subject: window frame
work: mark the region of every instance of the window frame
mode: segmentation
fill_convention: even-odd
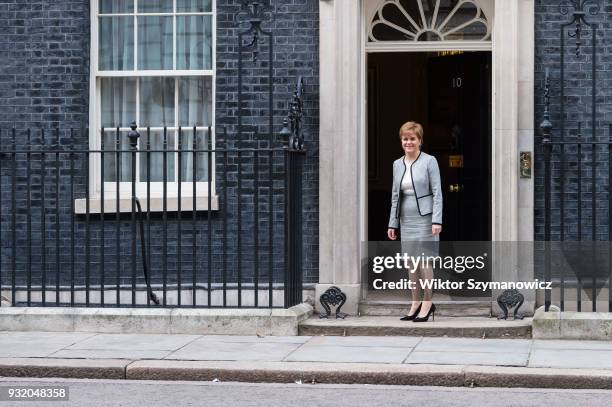
[[[180,77],[211,77],[211,118],[209,138],[212,150],[215,150],[215,138],[216,68],[216,12],[217,0],[211,0],[211,12],[176,12],[176,0],[172,0],[173,4],[173,11],[169,13],[138,13],[138,0],[134,0],[134,9],[132,13],[99,14],[99,0],[90,0],[90,62],[89,95],[89,136],[88,144],[90,150],[101,150],[101,79],[111,77],[129,77],[136,78],[136,91],[139,96],[140,77],[175,77],[175,126],[167,126],[168,131],[178,132],[178,113],[176,96],[179,92],[178,85]],[[134,64],[132,70],[116,71],[99,70],[99,15],[106,16],[132,16],[136,19],[140,16],[173,16],[173,43],[172,70],[138,70],[138,25],[134,24]],[[177,56],[177,16],[185,15],[211,15],[211,69],[195,70],[176,70]],[[111,207],[112,201],[117,201],[117,183],[101,180],[101,153],[89,153],[89,181],[90,199],[101,197],[103,187],[105,200],[104,208]],[[159,200],[163,195],[163,181],[149,182],[139,180],[140,165],[137,160],[136,169],[136,194],[143,204],[147,197],[147,187],[151,188],[149,198]],[[166,189],[167,198],[174,201],[168,203],[169,210],[176,205],[178,198],[178,152],[168,153],[168,157],[174,154],[174,181],[167,180]],[[210,188],[214,207],[217,201],[215,179],[216,172],[215,153],[211,152],[210,156],[212,172],[208,177],[212,180]],[[119,181],[119,201],[131,197],[132,181]],[[208,198],[209,181],[196,181],[196,198]],[[186,198],[193,198],[193,181],[182,181],[181,186],[181,202]],[[198,199],[196,209],[216,209],[207,207],[207,200]],[[178,133],[174,137],[174,145],[169,145],[168,150],[178,150]],[[140,115],[138,96],[136,102],[136,121]],[[195,131],[207,131],[208,126],[198,126]],[[147,127],[139,127],[138,131],[144,136]],[[183,126],[184,131],[192,131],[193,126]],[[105,145],[105,150],[114,150],[115,146]],[[130,131],[129,127],[121,127],[120,131]],[[164,128],[151,126],[151,130]],[[145,151],[139,144],[139,151]],[[151,211],[158,205],[151,205]],[[101,206],[98,202],[97,207]]]

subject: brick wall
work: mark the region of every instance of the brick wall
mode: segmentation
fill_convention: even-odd
[[[45,129],[46,144],[55,143],[55,135],[48,130],[61,125],[60,144],[77,148],[86,146],[87,139],[78,129],[87,125],[89,97],[89,2],[84,0],[59,0],[55,1],[0,1],[0,122],[2,146],[7,146],[10,140],[7,128],[17,126],[17,146],[27,146],[26,128]],[[263,25],[274,33],[274,121],[272,134],[279,134],[298,75],[304,76],[305,85],[305,145],[308,151],[303,174],[304,197],[303,202],[304,282],[318,282],[318,0],[278,0],[274,20]],[[218,147],[245,147],[266,146],[269,132],[268,113],[267,47],[264,43],[257,65],[245,54],[243,121],[242,133],[238,134],[237,122],[238,60],[237,32],[246,29],[237,19],[238,0],[217,0],[217,57],[216,120],[218,127],[228,128],[228,137],[217,136]],[[27,267],[29,250],[35,282],[40,282],[42,255],[46,255],[48,280],[53,283],[55,274],[55,173],[57,169],[54,156],[48,156],[45,172],[46,239],[42,240],[41,215],[42,198],[40,181],[43,170],[38,163],[32,164],[31,171],[35,181],[31,191],[31,222],[34,233],[29,249],[25,237],[28,221],[24,177],[18,178],[19,191],[16,202],[18,238],[17,262],[21,278]],[[88,226],[84,216],[72,217],[70,207],[70,162],[65,154],[60,159],[60,258],[62,282],[69,276],[71,228],[75,219],[76,254],[75,269],[77,284],[87,282],[85,232],[89,226],[92,248],[89,256],[89,280],[95,283],[100,272],[99,246],[102,238],[99,218],[92,215]],[[228,205],[221,201],[221,210],[212,214],[213,254],[213,281],[222,281],[223,262],[221,258],[223,218],[227,219],[227,281],[238,275],[237,184],[238,157],[228,157]],[[254,269],[253,243],[255,176],[252,155],[242,157],[242,196],[241,200],[242,240],[241,272],[245,282],[252,281]],[[282,276],[283,230],[283,192],[282,167],[275,166],[274,199],[274,240],[272,248],[276,281]],[[6,283],[12,255],[7,249],[10,241],[10,163],[2,160],[2,284]],[[122,215],[119,230],[121,282],[131,282],[130,216]],[[153,215],[151,229],[153,282],[162,282],[162,223],[159,215]],[[191,213],[184,213],[182,222],[183,266],[183,281],[191,283],[192,247]],[[199,213],[195,236],[197,246],[196,267],[205,270],[208,257],[208,232],[207,213]],[[113,270],[116,259],[116,226],[114,214],[106,217],[104,238],[106,270]],[[175,214],[169,214],[168,282],[176,281],[178,223]],[[259,185],[260,235],[263,253],[267,253],[267,184],[262,180]],[[75,197],[84,197],[86,165],[82,155],[76,155],[72,183]],[[18,174],[25,174],[27,164],[24,155],[18,156]],[[220,156],[217,162],[217,183],[222,186],[223,164]],[[260,279],[267,281],[267,260],[260,263]],[[32,144],[40,143],[42,133],[38,129],[31,134]],[[262,155],[260,177],[265,179],[266,157]],[[108,271],[106,284],[113,284],[117,277]],[[71,127],[77,129],[71,142],[69,131]],[[282,163],[279,155],[274,163]]]
[[[27,0],[1,0],[0,5],[0,58],[3,62],[0,66],[0,127],[5,128],[15,124],[21,127],[53,127],[57,125],[79,127],[86,118],[88,110],[89,20],[89,5],[87,1],[77,0],[43,1]]]
[[[299,76],[304,77],[305,137],[305,147],[308,151],[304,167],[303,181],[304,195],[303,208],[304,230],[303,238],[304,260],[304,282],[318,282],[318,102],[319,98],[318,45],[318,0],[284,0],[271,2],[277,5],[274,21],[263,23],[264,30],[273,32],[274,112],[273,134],[276,139],[282,127],[283,118],[287,115],[289,102]],[[218,125],[227,126],[231,133],[237,132],[238,47],[237,36],[248,28],[248,24],[240,24],[241,19],[237,17],[240,2],[233,0],[218,1],[217,40],[217,91],[216,113]],[[269,104],[268,89],[268,38],[263,36],[257,64],[253,62],[252,54],[246,53],[243,60],[243,92],[247,92],[243,106],[243,134],[239,137],[228,139],[228,145],[251,147],[265,144],[260,140],[268,140],[268,121]],[[255,131],[260,132],[258,137],[254,136]]]
[[[586,20],[597,26],[596,51],[596,97],[597,113],[594,127],[592,121],[591,62],[592,30],[588,27],[583,27],[580,54],[576,56],[576,40],[567,34],[575,25],[565,28],[564,68],[565,72],[564,90],[565,130],[561,131],[561,45],[561,24],[571,21],[571,15],[561,15],[557,0],[536,0],[535,31],[535,78],[536,82],[535,97],[536,114],[535,159],[535,239],[544,240],[544,202],[545,198],[544,179],[544,158],[539,130],[544,108],[544,85],[545,69],[549,68],[551,80],[551,121],[554,125],[552,140],[576,140],[579,124],[582,128],[581,139],[588,141],[593,141],[593,128],[597,142],[612,139],[607,128],[612,121],[612,6],[609,2],[599,2],[601,6],[598,15],[586,15]],[[608,240],[608,164],[610,160],[607,146],[597,147],[595,157],[596,163],[594,189],[592,184],[593,159],[592,146],[582,147],[580,169],[582,173],[581,196],[579,200],[578,177],[578,148],[574,146],[565,146],[564,175],[562,179],[560,150],[556,147],[552,157],[551,240],[561,239],[561,201],[564,200],[564,212],[563,239],[574,240],[579,238],[578,204],[581,208],[582,238],[588,240],[592,239],[592,229],[596,227],[596,240]],[[592,193],[595,189],[596,216],[593,224]],[[560,190],[562,181],[564,186],[563,197]]]

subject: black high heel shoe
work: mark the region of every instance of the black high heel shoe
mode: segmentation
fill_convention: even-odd
[[[400,320],[405,321],[415,320],[413,319],[419,314],[422,304],[422,302],[416,310],[415,313],[411,315],[407,315],[401,318],[400,319]]]
[[[432,323],[434,320],[434,316],[436,308],[435,309],[435,304],[432,303],[432,305],[426,316],[422,317],[415,316],[413,319],[413,322],[427,322],[431,313],[432,316]]]

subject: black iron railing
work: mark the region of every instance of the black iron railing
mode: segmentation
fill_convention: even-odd
[[[599,25],[591,21],[599,12],[600,8],[597,2],[579,0],[560,2],[559,13],[570,17],[559,28],[558,64],[546,68],[544,83],[544,106],[543,119],[540,125],[544,178],[544,231],[537,262],[539,276],[554,283],[554,290],[545,290],[545,308],[547,312],[554,302],[562,310],[583,310],[583,302],[590,303],[590,311],[599,311],[597,303],[607,301],[607,311],[612,311],[612,248],[610,244],[612,236],[612,126],[601,123],[597,97],[598,31]],[[578,82],[580,89],[576,93],[584,97],[573,98],[580,103],[568,104],[569,95]],[[558,85],[558,96],[551,107],[553,74]]]
[[[113,130],[115,140],[110,147],[102,141],[98,149],[78,148],[89,136],[88,131],[52,129],[50,139],[48,130],[12,130],[0,132],[0,292],[15,306],[120,306],[237,307],[290,307],[302,301],[302,186],[301,175],[305,151],[281,145],[264,148],[223,148],[228,135],[224,129],[216,138],[211,128],[204,129],[208,145],[196,145],[196,129],[176,128],[176,147],[169,146],[169,129],[164,127],[162,148],[152,148],[151,129],[133,126],[127,134],[129,148],[122,148],[126,132],[118,128]],[[194,136],[188,146],[182,140],[190,130]],[[102,136],[109,130],[99,129]]]
[[[97,137],[90,138],[89,131],[64,129],[4,129],[0,135],[0,291],[13,305],[98,306],[289,307],[302,301],[302,170],[304,158],[302,128],[302,79],[298,82],[282,134],[288,145],[282,146],[274,142],[274,35],[273,31],[274,9],[269,3],[256,0],[240,0],[241,8],[236,17],[238,24],[247,26],[237,34],[238,46],[237,126],[230,138],[226,129],[196,128],[147,128],[145,122],[131,128],[101,129]],[[267,86],[267,98],[258,94],[258,106],[267,105],[267,114],[255,116],[246,109],[245,89],[253,83]],[[229,138],[240,143],[246,141],[265,148],[234,148]],[[198,131],[207,135],[203,146],[195,142]],[[252,72],[267,69],[267,83]],[[97,140],[99,148],[90,148],[89,139]],[[252,132],[253,127],[265,133],[264,137]]]

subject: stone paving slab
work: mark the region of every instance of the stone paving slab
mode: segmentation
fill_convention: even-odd
[[[346,337],[334,336],[316,336],[307,342],[309,346],[319,345],[328,346],[348,346],[371,347],[414,347],[421,341],[421,337],[392,337],[350,336]]]
[[[56,332],[11,332],[0,336],[0,358],[7,358],[34,357],[45,357],[64,348],[94,336],[96,334],[88,333]]]
[[[532,340],[514,339],[487,339],[465,338],[423,338],[414,351],[444,352],[492,352],[497,353],[501,351],[511,353],[517,352],[524,353],[528,353],[531,345]]]
[[[68,347],[67,349],[80,350],[116,350],[120,351],[135,350],[141,351],[152,350],[176,350],[199,338],[199,335],[175,335],[153,334],[98,334],[89,338],[80,341]]]
[[[196,340],[165,357],[165,359],[200,360],[219,360],[234,361],[238,360],[251,361],[280,361],[301,345],[300,343],[280,343],[270,342],[266,343],[240,342],[214,342],[207,338]]]
[[[326,346],[306,344],[284,359],[285,361],[304,362],[337,362],[360,363],[380,363],[399,364],[405,359],[413,348],[379,347],[336,346]]]
[[[538,340],[533,340],[532,349],[565,349],[598,350],[607,350],[612,351],[612,341],[584,340],[577,341],[575,340],[556,340],[536,339]]]
[[[534,349],[530,357],[529,367],[571,368],[590,369],[612,369],[612,351],[607,351],[583,349],[556,349],[552,350]]]
[[[249,343],[255,342],[260,343],[278,343],[301,344],[306,343],[313,338],[310,336],[261,336],[253,335],[247,336],[225,335],[207,335],[198,337],[198,342],[220,342]]]
[[[110,349],[73,349],[75,350],[65,349],[51,354],[47,357],[54,358],[81,359],[128,359],[132,360],[149,359],[162,359],[170,354],[172,351],[164,350],[138,350],[130,349],[126,350]]]
[[[423,364],[468,365],[510,366],[527,366],[529,353],[504,353],[482,352],[467,352],[463,351],[451,352],[424,352],[414,350],[403,363],[410,364]]]

